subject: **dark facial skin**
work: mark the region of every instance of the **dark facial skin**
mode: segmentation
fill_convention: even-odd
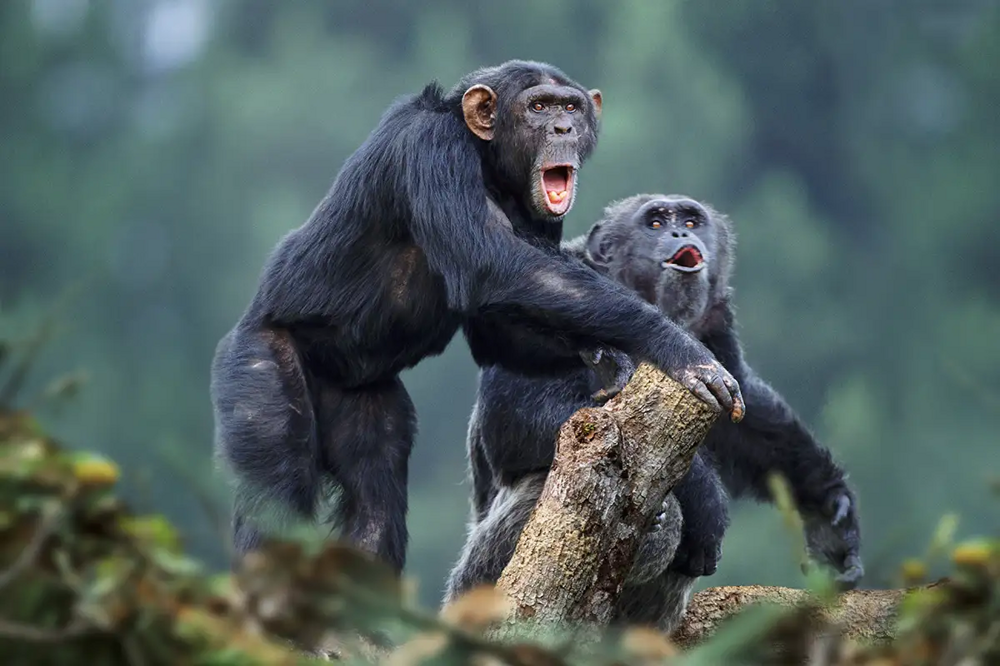
[[[520,117],[522,124],[518,131],[533,134],[543,146],[532,166],[529,176],[533,209],[547,217],[561,217],[569,211],[575,200],[575,178],[580,165],[577,158],[578,144],[585,140],[588,122],[585,112],[589,101],[574,90],[558,86],[539,86],[523,93],[518,101],[522,102],[528,111]]]
[[[483,140],[492,142],[498,176],[529,195],[522,203],[538,218],[558,223],[569,212],[575,199],[577,171],[591,153],[596,142],[596,125],[600,115],[602,99],[599,90],[585,92],[576,87],[549,80],[526,88],[515,95],[505,104],[493,89],[483,84],[472,86],[465,94],[463,105],[466,121],[472,131]]]
[[[645,300],[656,305],[671,319],[689,327],[705,309],[712,288],[710,267],[716,259],[719,233],[708,211],[698,202],[683,197],[660,197],[645,203],[629,220],[620,222],[622,228],[610,229],[600,235],[592,234],[588,250],[595,259],[603,264],[612,278],[635,286],[636,290]]]

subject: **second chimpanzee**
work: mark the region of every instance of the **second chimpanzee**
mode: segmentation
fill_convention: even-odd
[[[259,545],[270,513],[279,512],[279,527],[292,519],[312,521],[328,488],[339,492],[339,507],[332,519],[343,527],[343,537],[401,570],[405,564],[408,462],[416,429],[415,410],[398,374],[427,357],[440,354],[463,326],[476,361],[539,374],[582,365],[579,350],[610,345],[655,364],[713,406],[726,408],[738,419],[744,410],[737,381],[696,340],[630,291],[538,240],[560,235],[562,219],[574,202],[576,173],[596,145],[601,98],[548,64],[514,61],[471,73],[448,93],[435,84],[392,105],[360,148],[349,158],[309,220],[283,238],[264,266],[257,292],[235,327],[220,340],[213,363],[211,386],[218,455],[237,480],[233,522],[235,549],[239,555]],[[517,341],[532,340],[545,350],[544,356]]]
[[[693,460],[690,471],[672,492],[680,511],[669,501],[642,543],[617,609],[621,620],[655,623],[668,630],[680,619],[696,577],[715,573],[728,516],[726,492],[769,500],[768,472],[779,472],[789,480],[796,501],[805,518],[807,542],[812,556],[838,570],[842,584],[853,587],[863,574],[856,504],[844,474],[825,449],[814,439],[783,399],[745,364],[735,328],[730,282],[736,240],[727,217],[688,197],[640,194],[611,205],[586,236],[564,243],[564,252],[583,258],[591,267],[627,286],[699,338],[740,382],[748,410],[742,422],[717,421]],[[537,500],[553,458],[558,429],[575,410],[596,404],[610,377],[620,389],[635,370],[634,360],[619,351],[602,349],[593,369],[574,370],[558,378],[526,377],[497,366],[483,369],[467,442],[473,481],[473,515],[468,540],[449,580],[446,601],[477,584],[495,582],[512,555],[517,539]],[[605,378],[598,372],[611,361]]]

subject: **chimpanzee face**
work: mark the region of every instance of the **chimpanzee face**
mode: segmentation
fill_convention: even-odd
[[[525,203],[538,218],[560,221],[570,210],[575,200],[577,173],[596,145],[598,123],[602,100],[600,92],[596,90],[586,91],[572,83],[547,76],[538,76],[519,89],[497,93],[490,86],[479,84],[471,86],[463,96],[463,110],[468,128],[480,138],[491,143],[489,153],[501,177],[520,192]]]
[[[595,226],[588,240],[588,256],[614,279],[632,288],[649,302],[655,304],[666,314],[683,325],[689,325],[700,318],[707,308],[714,274],[721,270],[717,265],[719,235],[712,217],[701,203],[685,197],[655,197],[626,213]]]

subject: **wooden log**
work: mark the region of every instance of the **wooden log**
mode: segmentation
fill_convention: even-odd
[[[582,409],[573,415],[560,429],[554,461],[538,503],[497,586],[511,600],[514,620],[606,626],[647,525],[667,494],[689,469],[693,456],[719,413],[650,364],[641,364],[626,387],[603,407]]]

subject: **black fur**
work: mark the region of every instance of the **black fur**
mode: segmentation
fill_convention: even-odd
[[[401,371],[441,352],[463,326],[476,360],[536,374],[582,365],[579,350],[610,345],[658,365],[712,404],[742,405],[738,385],[701,344],[631,292],[557,250],[563,216],[549,213],[541,183],[542,169],[561,162],[578,168],[592,152],[597,138],[597,106],[589,93],[550,65],[517,61],[471,73],[447,94],[437,84],[391,105],[369,137],[347,161],[309,220],[281,240],[264,267],[257,292],[238,323],[220,342],[213,362],[211,386],[218,456],[237,480],[233,522],[235,550],[241,555],[261,542],[267,510],[280,512],[278,527],[293,519],[312,521],[328,488],[341,491],[337,516],[346,539],[401,569],[405,563],[408,461],[417,426],[413,406],[398,376]],[[474,134],[463,110],[463,94],[474,84],[486,84],[497,94],[489,122],[495,122],[492,140]],[[537,93],[549,104],[542,113],[528,108]],[[524,340],[544,344],[546,355],[537,354]]]
[[[789,481],[805,520],[811,555],[839,570],[844,587],[855,586],[862,574],[856,504],[844,474],[777,393],[746,366],[735,329],[730,285],[735,239],[727,217],[685,196],[639,195],[611,205],[587,235],[565,243],[562,251],[584,259],[592,268],[629,287],[697,336],[738,379],[746,397],[747,415],[740,423],[719,419],[694,458],[689,473],[672,491],[680,505],[683,524],[680,545],[657,552],[648,535],[637,557],[636,568],[658,569],[662,573],[641,585],[631,584],[622,592],[618,616],[635,622],[653,622],[668,630],[680,619],[696,577],[714,573],[721,553],[721,543],[728,521],[728,499],[719,482],[733,495],[769,500],[768,471],[781,472]],[[601,349],[597,368],[572,370],[557,378],[524,377],[497,366],[481,370],[478,398],[470,423],[468,443],[474,489],[471,534],[447,585],[446,602],[475,584],[496,582],[539,494],[553,455],[558,428],[577,409],[595,405],[595,390],[608,387],[594,370],[606,363],[603,374],[616,377],[622,386],[636,368],[633,360],[615,349]]]

